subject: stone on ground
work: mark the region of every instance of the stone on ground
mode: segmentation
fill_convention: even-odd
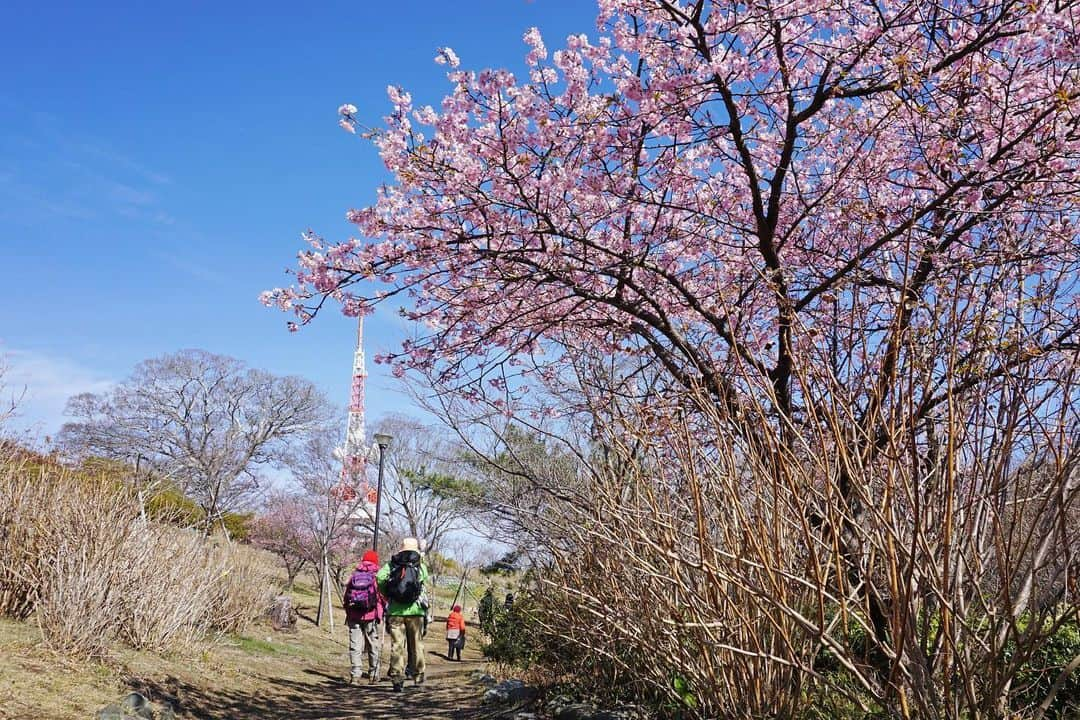
[[[95,714],[95,720],[175,720],[175,715],[171,707],[166,706],[156,714],[152,705],[142,694],[132,692],[117,703],[112,703],[104,707]]]
[[[485,702],[494,703],[503,703],[516,702],[526,698],[531,692],[520,679],[509,679],[495,685],[484,693],[484,698]]]

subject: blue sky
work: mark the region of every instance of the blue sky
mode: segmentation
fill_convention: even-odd
[[[362,121],[377,125],[388,110],[386,85],[403,85],[419,103],[436,103],[449,88],[444,68],[433,63],[437,46],[454,47],[464,68],[505,67],[520,72],[526,49],[520,38],[528,26],[539,26],[552,50],[572,31],[595,35],[595,5],[587,0],[456,0],[452,2],[248,3],[5,3],[0,70],[0,239],[8,297],[0,314],[0,353],[6,355],[8,385],[25,392],[20,423],[43,434],[56,432],[65,399],[74,392],[104,390],[142,359],[191,346],[229,355],[275,372],[305,375],[341,404],[346,403],[355,326],[335,309],[298,334],[285,332],[286,315],[258,305],[258,292],[284,283],[307,227],[330,239],[349,236],[345,209],[366,205],[386,175],[372,146],[338,129],[336,109],[343,101],[357,104]],[[409,402],[386,370],[369,359],[407,336],[410,329],[385,308],[366,324],[369,371],[369,421],[387,412],[410,412]]]

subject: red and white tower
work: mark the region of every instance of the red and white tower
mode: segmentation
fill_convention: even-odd
[[[342,456],[342,493],[349,501],[360,495],[365,496],[367,505],[374,506],[376,489],[368,486],[365,472],[369,450],[366,440],[365,411],[365,385],[367,373],[363,343],[363,318],[359,317],[357,329],[357,341],[353,360],[351,388],[346,436]],[[365,507],[361,506],[358,514],[364,514]]]
[[[353,359],[352,378],[347,430],[344,452],[344,471],[354,486],[363,481],[367,455],[365,417],[365,383],[367,374],[363,344],[363,317],[358,318],[357,341]]]

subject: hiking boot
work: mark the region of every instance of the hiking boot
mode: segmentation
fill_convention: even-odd
[[[357,675],[350,673],[345,679],[345,683],[348,685],[352,685],[356,684],[357,679]]]
[[[425,673],[421,672],[414,677],[414,684],[419,685],[423,684],[425,680]]]
[[[393,692],[398,693],[403,691],[403,682],[393,682]]]

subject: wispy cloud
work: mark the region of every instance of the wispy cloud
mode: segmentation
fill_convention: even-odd
[[[0,366],[5,368],[0,383],[0,394],[5,402],[13,396],[18,400],[17,416],[10,422],[16,429],[38,435],[55,435],[65,421],[64,410],[69,397],[85,392],[98,393],[108,390],[115,384],[114,380],[71,359],[38,352],[0,347]]]
[[[87,220],[95,217],[95,210],[83,202],[50,194],[34,184],[23,181],[17,173],[11,170],[0,171],[0,201],[8,200],[0,203],[0,217],[8,221],[18,222],[19,218],[30,219],[42,214],[74,220]]]
[[[153,225],[172,225],[176,221],[163,206],[160,191],[172,182],[169,176],[111,147],[106,141],[81,134],[52,113],[19,106],[14,100],[0,96],[0,112],[5,111],[17,119],[11,132],[0,138],[0,156],[7,155],[0,183],[0,212],[9,221],[34,224],[42,213],[69,218],[107,220],[111,217],[122,217]]]
[[[171,253],[161,252],[152,252],[152,256],[171,267],[203,282],[220,285],[226,285],[229,280],[226,275],[211,268],[209,264],[199,263]]]
[[[111,166],[119,167],[139,175],[143,179],[155,185],[166,185],[171,183],[171,178],[167,175],[149,168],[125,155],[100,144],[88,142],[78,144],[77,149],[87,155],[101,159]]]

